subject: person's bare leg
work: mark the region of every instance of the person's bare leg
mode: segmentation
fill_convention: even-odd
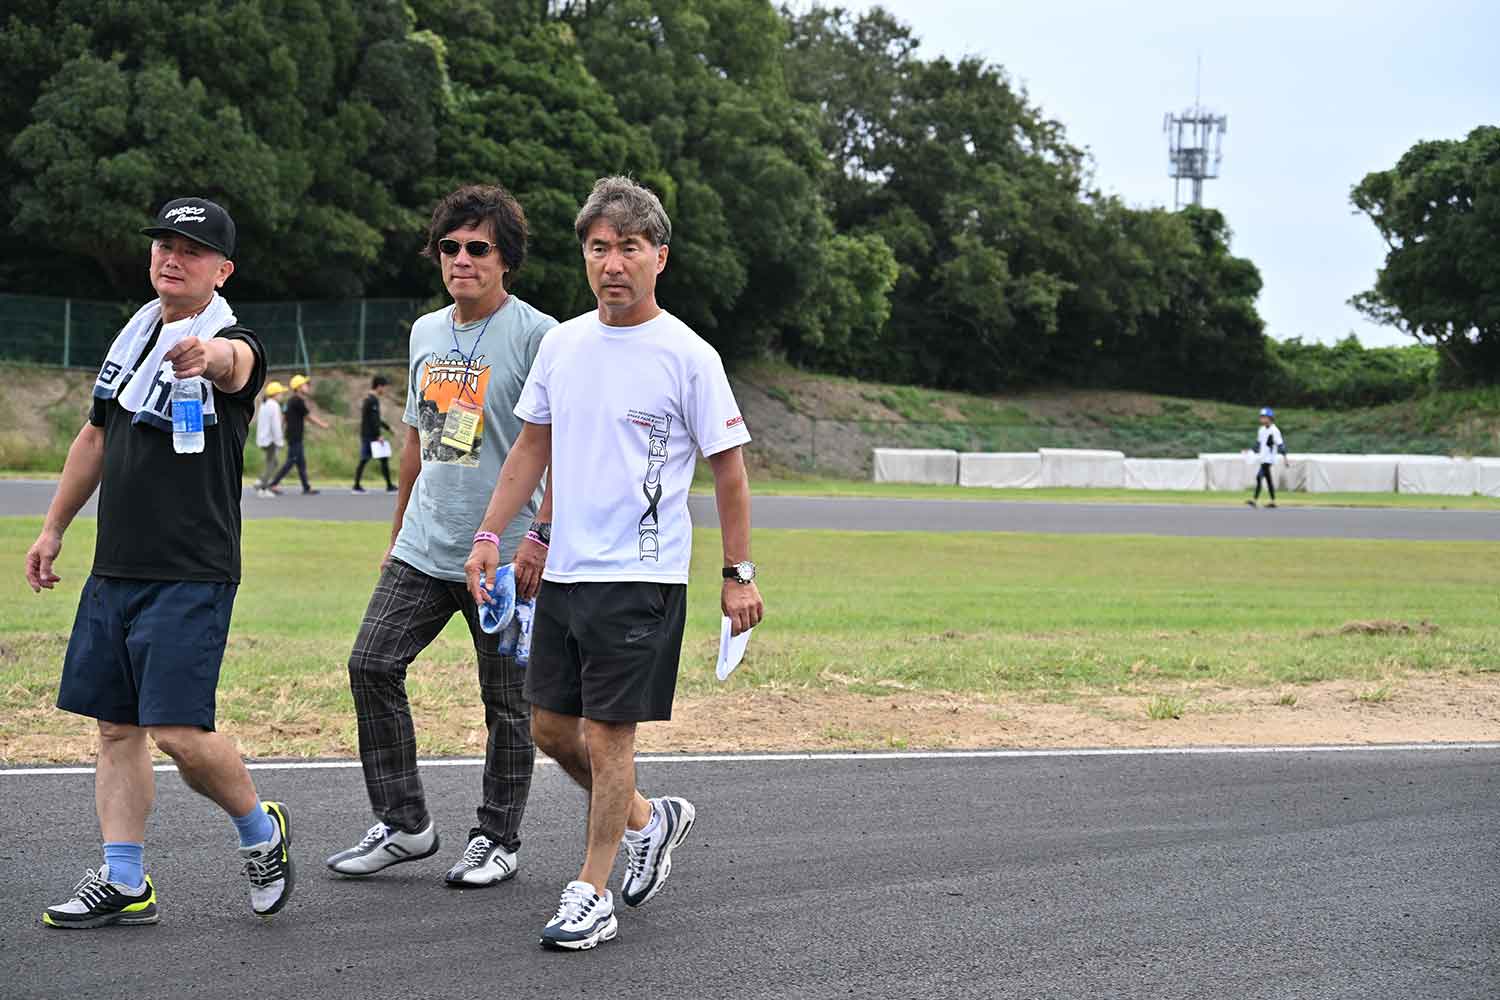
[[[146,821],[154,801],[154,779],[145,730],[136,726],[102,721],[98,722],[100,738],[96,775],[96,809],[104,842],[143,843]]]
[[[591,787],[590,766],[580,718],[555,712],[533,705],[531,725],[532,738],[537,748],[558,763],[575,782],[586,791]]]
[[[233,817],[244,816],[256,807],[257,797],[253,782],[234,744],[221,734],[187,726],[152,726],[150,732],[157,745],[174,760],[185,783],[196,792],[212,800]]]
[[[557,762],[574,781],[586,791],[592,791],[592,775],[585,721],[577,717],[560,714],[532,705],[532,736],[537,748]],[[637,791],[632,802],[626,824],[632,830],[642,829],[651,819],[651,807],[649,801]]]
[[[650,820],[651,807],[636,789],[634,761],[635,723],[617,723],[584,720],[583,727],[591,778],[587,852],[579,879],[592,885],[600,895],[604,895],[627,822],[634,830],[642,827]]]

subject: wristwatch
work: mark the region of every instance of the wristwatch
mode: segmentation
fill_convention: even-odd
[[[529,533],[535,533],[538,537],[543,545],[550,545],[550,539],[552,523],[538,520],[534,520],[528,529]]]
[[[756,564],[747,560],[728,567],[724,567],[722,572],[724,580],[733,580],[741,584],[748,584],[754,581],[756,574]]]

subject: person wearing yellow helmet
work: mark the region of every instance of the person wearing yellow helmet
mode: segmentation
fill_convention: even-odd
[[[277,397],[286,391],[286,386],[274,380],[267,383],[264,392],[264,399],[257,413],[257,446],[261,448],[265,456],[265,466],[262,475],[256,484],[257,497],[268,498],[276,495],[268,486],[277,469],[278,450],[285,442],[282,412]]]

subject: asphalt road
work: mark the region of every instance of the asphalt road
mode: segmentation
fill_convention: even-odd
[[[1357,538],[1451,541],[1455,540],[1500,541],[1500,511],[1446,511],[1405,509],[1284,507],[1273,510],[1253,510],[1244,506],[1061,503],[1000,501],[813,498],[759,496],[753,502],[754,527],[766,529],[796,528],[846,530],[997,531],[1102,534],[1136,534],[1198,537]],[[393,498],[384,492],[355,495],[341,488],[306,497],[294,492],[265,501],[247,492],[242,507],[246,518],[287,517],[317,520],[372,520],[390,522]],[[43,514],[55,488],[54,482],[0,481],[0,516]],[[712,497],[692,496],[689,504],[696,525],[718,525]],[[83,514],[93,514],[92,501]]]
[[[457,893],[440,885],[441,873],[461,849],[480,775],[474,766],[425,768],[424,777],[445,845],[439,855],[361,882],[330,878],[320,859],[358,839],[369,819],[357,770],[257,770],[261,791],[291,804],[301,881],[289,908],[268,924],[250,915],[227,820],[170,774],[160,774],[147,851],[163,914],[159,926],[70,933],[42,928],[37,916],[98,859],[90,777],[0,774],[0,998],[311,996],[331,1000],[378,997],[907,998],[1313,998],[1463,1000],[1500,996],[1499,750],[1445,750],[1233,755],[642,762],[642,787],[689,796],[699,819],[664,892],[644,908],[622,914],[619,939],[590,954],[558,955],[539,950],[535,938],[581,858],[582,799],[553,765],[540,766],[526,818],[519,877],[499,887]]]

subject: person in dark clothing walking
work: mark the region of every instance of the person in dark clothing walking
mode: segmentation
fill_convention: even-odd
[[[380,412],[380,402],[389,381],[385,376],[376,374],[372,379],[371,390],[362,402],[360,434],[361,442],[360,457],[356,470],[352,492],[357,493],[366,492],[361,485],[361,477],[366,464],[373,458],[378,459],[388,492],[394,492],[397,488],[390,479],[389,468],[390,445],[382,439],[381,431],[391,432],[391,428],[382,418]]]
[[[289,380],[292,396],[286,407],[284,418],[284,429],[287,452],[287,459],[278,473],[266,486],[272,491],[294,466],[298,469],[303,495],[314,495],[319,492],[311,487],[308,476],[304,447],[305,422],[309,421],[324,430],[330,426],[310,410],[305,397],[311,380],[306,376],[298,373]]]

